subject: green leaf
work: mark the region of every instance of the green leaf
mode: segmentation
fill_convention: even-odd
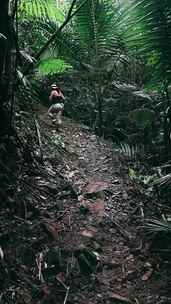
[[[51,75],[65,72],[67,70],[72,68],[71,65],[67,64],[64,60],[60,59],[52,58],[48,58],[41,60],[38,64],[38,72],[39,74],[44,76],[47,75]]]
[[[136,174],[134,170],[131,168],[129,168],[129,173],[128,173],[131,180],[135,179],[136,178]]]
[[[151,125],[154,120],[155,116],[155,112],[149,109],[145,109],[146,108],[142,109],[136,109],[130,112],[129,113],[129,117],[131,121],[136,123],[139,126],[143,128],[144,128]]]
[[[55,0],[21,0],[19,6],[19,15],[21,19],[27,19],[29,18],[34,20],[35,22],[35,18],[40,19],[46,21],[44,20],[50,19],[56,22],[60,22],[60,23],[64,21],[64,16],[59,8],[58,8]]]

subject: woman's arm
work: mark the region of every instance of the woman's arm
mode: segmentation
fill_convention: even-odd
[[[52,91],[49,97],[49,101],[52,101],[53,94]]]
[[[60,96],[64,101],[65,99],[65,98],[62,92],[60,90]]]

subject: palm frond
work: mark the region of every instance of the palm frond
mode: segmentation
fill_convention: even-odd
[[[145,227],[149,233],[161,233],[159,232],[171,233],[171,223],[169,222],[165,219],[157,220],[159,219],[147,219],[145,222]]]
[[[54,42],[51,47],[51,56],[62,58],[65,60],[70,61],[71,65],[74,62],[80,62],[81,60],[80,52],[80,48],[78,45],[77,41],[74,40],[73,34],[70,29],[71,28],[67,27],[67,30],[63,32],[59,32],[56,36]],[[40,22],[39,27],[42,34],[42,35],[49,36],[53,34],[56,31],[57,27],[57,23],[52,20],[49,19],[48,22]]]
[[[55,58],[45,58],[47,59],[40,60],[38,64],[38,73],[42,76],[51,75],[55,74],[62,73],[71,68],[72,68],[71,65],[67,64],[64,60]]]
[[[166,80],[171,80],[171,68],[170,70],[171,62],[170,52],[171,46],[171,1],[169,0],[162,1],[158,0],[143,0],[135,1],[135,0],[131,2],[130,12],[129,16],[125,15],[127,18],[127,22],[125,25],[125,32],[122,34],[128,46],[131,51],[134,49],[148,58],[155,53],[155,58],[156,60],[154,68],[154,75],[157,74],[159,79]]]
[[[27,19],[31,19],[35,21],[35,18],[40,18],[38,19],[46,21],[44,20],[50,19],[56,22],[60,22],[60,23],[64,21],[64,16],[62,12],[57,5],[55,0],[20,0],[19,7],[19,15],[22,20]]]
[[[167,187],[171,186],[171,174],[168,174],[159,178],[154,182],[153,182],[152,186]]]
[[[136,161],[139,157],[140,155],[144,153],[144,149],[143,145],[131,145],[124,142],[119,145],[119,152],[125,156],[130,160],[132,161]]]
[[[95,66],[102,56],[104,64],[104,55],[106,54],[107,57],[112,54],[116,54],[116,49],[121,49],[122,42],[120,42],[116,25],[114,26],[116,11],[112,2],[113,1],[101,0],[88,0],[76,16],[74,26],[74,30],[77,35],[77,40],[80,44],[80,48],[87,63],[89,63]],[[113,42],[115,38],[115,44]]]

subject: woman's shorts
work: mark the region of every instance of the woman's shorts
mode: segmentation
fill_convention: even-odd
[[[54,104],[50,107],[49,112],[53,113],[51,114],[56,113],[63,110],[64,108],[64,104],[62,103],[58,103]]]

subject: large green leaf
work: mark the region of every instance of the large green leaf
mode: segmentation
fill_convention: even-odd
[[[144,109],[137,109],[130,112],[129,111],[129,116],[130,120],[134,122],[139,126],[144,128],[151,125],[154,120],[155,116],[155,112],[149,109],[142,108]]]

